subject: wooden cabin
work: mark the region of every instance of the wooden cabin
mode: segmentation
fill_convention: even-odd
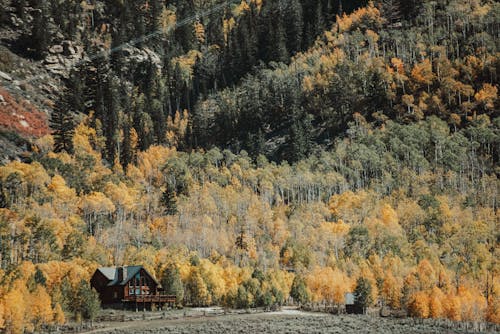
[[[122,266],[120,267],[102,267],[97,269],[90,281],[91,285],[99,294],[102,306],[106,308],[148,309],[152,309],[154,307],[161,308],[167,305],[173,306],[177,300],[175,296],[162,294],[163,290],[158,281],[142,266]]]

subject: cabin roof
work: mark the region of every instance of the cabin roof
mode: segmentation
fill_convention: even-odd
[[[123,267],[101,267],[96,270],[100,272],[109,280],[107,286],[124,285],[128,283],[144,266],[125,266]],[[126,270],[127,276],[122,279],[124,280],[119,281],[119,276],[118,274],[119,268],[125,268]],[[147,274],[155,281],[155,283],[159,284],[157,280],[148,272],[144,269]]]
[[[348,305],[354,305],[355,303],[355,297],[353,293],[347,292],[349,293],[345,293],[345,304]]]

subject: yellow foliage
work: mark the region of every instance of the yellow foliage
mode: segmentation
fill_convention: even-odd
[[[142,175],[138,174],[135,168],[129,168],[128,174],[132,176],[139,177],[139,180],[144,180],[150,185],[158,185],[164,180],[164,176],[160,168],[165,165],[168,159],[176,154],[176,149],[162,146],[152,146],[144,152],[138,152],[138,160],[137,167]]]
[[[9,306],[5,308],[5,313],[4,317],[5,321],[5,328],[7,333],[17,334],[23,333],[26,326],[30,319],[27,314],[30,310],[27,310],[28,305],[26,304],[28,292],[24,283],[18,280],[14,284],[11,290],[3,297],[4,305]]]
[[[250,7],[247,1],[246,0],[242,0],[240,4],[234,8],[233,13],[234,16],[236,17],[240,16],[245,12],[250,10]]]
[[[329,208],[332,214],[344,220],[351,220],[356,216],[355,212],[361,209],[366,199],[366,193],[362,191],[355,193],[348,191],[341,194],[332,196],[329,201]]]
[[[55,193],[58,199],[64,200],[65,201],[74,200],[76,196],[76,192],[74,189],[67,187],[65,179],[59,175],[55,175],[52,179],[50,184],[47,187],[47,189]]]
[[[60,304],[58,303],[57,302],[54,308],[53,321],[54,323],[59,325],[63,325],[66,321],[65,315]]]
[[[5,310],[4,303],[1,297],[0,298],[0,329],[1,331],[4,327],[5,319],[4,320],[5,314]],[[2,291],[0,289],[0,294],[3,295]]]
[[[487,302],[485,298],[482,294],[478,289],[474,287],[470,287],[460,286],[457,294],[460,299],[461,307],[461,320],[466,321],[481,321],[485,317],[487,309]]]
[[[348,277],[343,272],[338,269],[333,269],[330,267],[315,267],[312,271],[306,278],[308,288],[311,290],[313,300],[317,302],[320,301],[326,301],[331,303],[340,304],[344,303],[345,298],[345,294],[351,290],[351,283]]]
[[[403,74],[405,73],[404,64],[402,60],[398,58],[392,58],[391,61],[391,63],[394,68],[398,74]]]
[[[35,145],[38,151],[38,153],[42,154],[46,154],[52,151],[53,151],[54,145],[54,139],[52,135],[46,135],[42,137],[35,140]]]
[[[495,323],[500,324],[500,278],[493,281],[490,295],[488,299],[487,318],[487,320],[493,323]]]
[[[184,110],[182,114],[177,110],[175,114],[173,120],[170,114],[167,119],[167,126],[166,139],[168,144],[173,147],[177,147],[180,140],[182,140],[185,136],[186,132],[188,128],[189,118],[189,114],[187,110]]]
[[[31,295],[30,310],[34,321],[37,328],[43,324],[48,324],[52,323],[53,319],[53,311],[51,307],[51,299],[44,287],[38,285],[36,289]]]
[[[200,22],[196,22],[194,25],[195,36],[199,43],[204,43],[205,41],[205,29],[202,23]]]
[[[73,146],[75,155],[90,155],[96,158],[100,161],[100,154],[97,153],[91,143],[98,143],[96,130],[86,125],[82,122],[75,129],[73,137]]]
[[[411,73],[413,80],[419,84],[426,85],[430,85],[433,81],[435,78],[435,76],[432,70],[432,65],[429,59],[426,58],[420,63],[415,64],[414,68],[413,68]]]
[[[420,285],[422,289],[429,289],[436,285],[437,281],[436,273],[435,272],[431,264],[427,259],[424,259],[418,264],[417,269],[417,274]]]
[[[396,211],[388,204],[384,204],[382,208],[380,213],[382,222],[387,226],[390,227],[399,227],[398,221],[399,221]]]
[[[121,182],[117,185],[113,184],[115,183],[108,182],[104,188],[105,193],[110,200],[117,205],[127,211],[133,211],[136,205],[135,193],[123,183]]]
[[[229,36],[229,35],[236,23],[234,18],[232,17],[228,19],[224,19],[223,23],[223,27],[224,39],[227,44]]]
[[[173,68],[177,68],[177,65],[181,72],[181,77],[184,82],[188,83],[192,81],[194,71],[194,67],[196,60],[202,56],[201,52],[196,50],[190,50],[187,54],[174,58],[171,60]]]
[[[170,31],[175,27],[177,18],[176,17],[175,12],[172,11],[164,8],[160,16],[160,25],[164,33],[168,33]]]
[[[373,2],[370,2],[367,6],[359,9],[349,15],[344,14],[342,17],[337,17],[338,32],[344,32],[353,31],[361,27],[365,24],[368,26],[373,26],[379,24],[383,22],[379,9],[374,6]]]
[[[403,285],[401,279],[396,279],[392,273],[388,272],[385,277],[383,283],[382,287],[381,294],[388,306],[393,307],[391,308],[397,309],[401,306],[400,302],[401,302],[402,293],[401,293]]]
[[[480,91],[473,96],[476,100],[476,101],[482,104],[488,109],[494,109],[495,103],[495,102],[498,98],[498,88],[488,83],[485,83]]]
[[[79,206],[87,214],[97,215],[100,214],[111,213],[115,211],[115,206],[112,201],[101,192],[93,192],[90,194],[85,196],[82,200]]]

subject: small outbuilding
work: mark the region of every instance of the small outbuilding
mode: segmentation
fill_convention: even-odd
[[[159,282],[142,266],[121,266],[119,267],[102,267],[97,269],[90,281],[91,285],[99,294],[102,306],[108,308],[149,309],[156,307],[161,308],[167,305],[173,306],[177,300],[175,296],[163,294],[163,290]]]
[[[345,312],[348,314],[363,314],[364,312],[363,308],[355,303],[355,297],[353,293],[346,293],[345,296]]]

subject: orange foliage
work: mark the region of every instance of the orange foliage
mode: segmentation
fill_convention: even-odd
[[[475,99],[480,103],[484,105],[486,109],[493,109],[495,105],[495,102],[498,98],[498,89],[497,87],[487,83],[485,83],[480,91],[474,95]]]
[[[444,314],[444,309],[442,303],[444,299],[445,296],[441,290],[437,287],[433,287],[429,294],[429,316],[432,318],[441,318]]]
[[[40,111],[33,105],[24,99],[17,100],[13,97],[5,90],[0,88],[0,94],[5,100],[4,104],[0,106],[0,128],[4,128],[15,132],[23,136],[40,137],[49,134],[50,131],[48,125],[46,114]]]
[[[307,276],[307,284],[311,291],[314,301],[323,301],[332,302],[336,304],[341,304],[344,302],[345,294],[350,291],[351,283],[347,276],[342,271],[328,267],[323,268],[317,267]]]
[[[432,83],[435,78],[435,76],[432,70],[432,65],[429,59],[424,59],[421,63],[415,64],[414,68],[413,68],[411,73],[412,77],[415,81],[416,82],[423,85],[428,85],[432,84]]]
[[[428,318],[430,314],[429,303],[429,299],[428,294],[424,291],[418,291],[411,296],[408,306],[408,310],[411,315],[415,317],[424,318]]]

